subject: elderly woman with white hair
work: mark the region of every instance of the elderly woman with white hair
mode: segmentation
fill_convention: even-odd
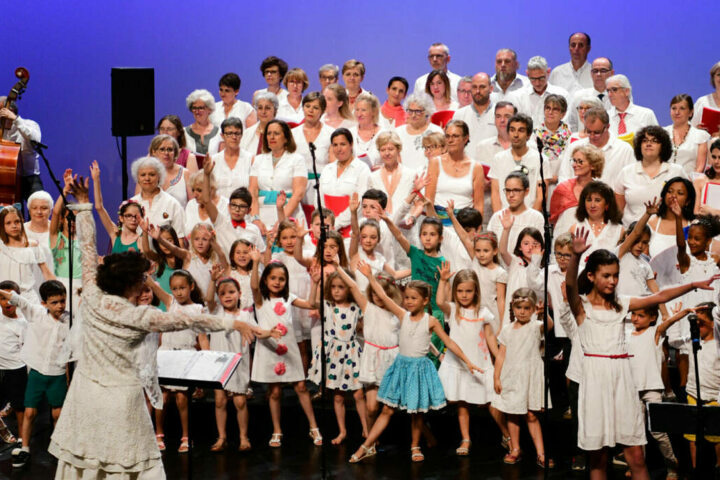
[[[164,167],[166,172],[164,181],[162,185],[162,189],[175,198],[184,209],[191,195],[189,180],[191,173],[188,169],[178,164],[177,160],[180,150],[179,143],[170,135],[161,134],[153,138],[148,149],[148,154],[160,160]],[[136,185],[135,192],[136,194],[140,192],[140,185]]]
[[[332,64],[324,64],[318,69],[318,73],[320,86],[320,91],[321,91],[330,84],[338,82],[339,74],[339,66]]]
[[[371,169],[380,165],[380,157],[375,144],[375,139],[382,129],[379,123],[380,118],[380,103],[377,97],[371,93],[364,92],[358,95],[354,104],[354,111],[357,124],[349,129],[353,135],[355,154],[357,158],[365,162]]]
[[[588,94],[577,99],[575,109],[578,120],[578,130],[572,134],[570,141],[571,143],[578,140],[589,137],[585,123],[585,112],[594,107],[605,109],[602,103],[595,95]]]
[[[406,123],[395,130],[401,140],[403,146],[402,151],[402,162],[404,166],[419,172],[427,169],[428,162],[425,156],[422,141],[423,134],[428,131],[443,133],[442,128],[430,122],[430,117],[435,110],[433,102],[429,96],[423,92],[414,92],[405,99],[404,106],[406,113]]]
[[[131,199],[142,205],[149,223],[156,226],[171,225],[180,238],[185,237],[185,220],[184,209],[174,197],[160,187],[165,183],[167,172],[161,161],[151,155],[135,160],[131,166],[131,173],[134,180],[139,187],[139,192]]]
[[[208,90],[202,89],[196,89],[186,97],[186,105],[193,115],[194,119],[193,123],[185,128],[185,133],[187,148],[191,151],[201,155],[211,155],[218,152],[220,144],[219,127],[215,126],[210,119],[210,115],[215,111],[215,101],[213,96]]]
[[[50,271],[54,271],[54,259],[51,251],[49,247],[50,230],[50,216],[54,203],[52,197],[48,192],[40,190],[33,193],[27,198],[27,207],[29,212],[30,220],[24,224],[25,232],[29,240],[35,240],[42,251],[47,266]],[[36,285],[40,285],[44,280],[42,273],[38,271],[36,273]]]
[[[263,137],[267,123],[275,118],[279,109],[279,101],[277,96],[271,92],[265,91],[257,94],[254,99],[254,106],[257,113],[258,121],[256,124],[248,128],[244,133],[241,140],[240,148],[253,155],[261,154],[263,150]]]
[[[720,60],[710,68],[710,84],[714,91],[706,95],[699,98],[694,105],[694,114],[691,122],[692,126],[702,129],[708,130],[708,127],[702,124],[702,117],[704,108],[707,107],[713,109],[720,110]],[[714,137],[718,137],[720,134],[720,130],[713,132],[708,132]]]

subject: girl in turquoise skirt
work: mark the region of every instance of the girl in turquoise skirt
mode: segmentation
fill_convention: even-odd
[[[350,462],[355,463],[376,454],[375,442],[389,424],[390,418],[398,407],[412,414],[411,427],[412,431],[411,458],[414,463],[425,460],[419,445],[423,424],[422,413],[432,409],[439,409],[444,407],[446,403],[442,385],[432,362],[427,356],[431,334],[436,334],[459,359],[464,362],[471,372],[483,372],[469,360],[458,345],[445,333],[441,324],[437,319],[426,312],[432,296],[432,288],[425,281],[413,280],[407,286],[403,295],[403,306],[399,305],[387,295],[372,274],[369,266],[365,262],[360,261],[356,268],[367,277],[373,290],[389,311],[401,319],[399,335],[399,353],[393,363],[385,373],[378,391],[378,400],[385,405],[365,441],[351,457]]]

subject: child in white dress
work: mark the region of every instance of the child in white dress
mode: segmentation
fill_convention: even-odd
[[[625,339],[623,323],[628,312],[652,307],[679,297],[694,288],[712,289],[711,283],[720,276],[665,289],[655,294],[643,297],[616,297],[616,289],[619,266],[619,258],[605,249],[597,250],[589,256],[585,268],[578,278],[579,257],[590,247],[587,243],[588,232],[581,227],[573,238],[573,256],[566,275],[566,287],[568,302],[579,327],[579,336],[584,354],[578,404],[578,446],[590,452],[591,476],[604,475],[607,462],[607,447],[613,447],[618,443],[624,446],[625,457],[634,476],[647,478],[648,474],[644,458],[643,446],[646,442],[642,408],[633,379]]]
[[[471,445],[469,404],[478,405],[488,405],[494,396],[493,383],[494,368],[491,355],[497,357],[497,342],[492,324],[493,315],[486,307],[482,307],[480,287],[480,283],[475,272],[469,269],[461,270],[455,274],[452,286],[451,301],[446,300],[446,292],[451,274],[450,263],[444,262],[440,271],[440,280],[436,297],[437,304],[448,319],[450,330],[450,338],[454,340],[473,363],[482,369],[483,373],[470,374],[458,358],[451,352],[447,352],[438,372],[447,401],[457,403],[459,425],[462,438],[460,446],[456,450],[456,455],[467,456]],[[498,423],[504,437],[508,434],[506,425],[499,411],[490,406],[492,416]]]
[[[509,301],[511,323],[503,328],[498,338],[500,346],[496,360],[494,377],[496,396],[492,403],[494,407],[507,415],[511,450],[502,460],[508,464],[516,464],[520,459],[520,416],[524,415],[537,453],[537,465],[545,467],[545,454],[541,426],[536,413],[546,407],[544,403],[544,373],[540,348],[543,337],[543,323],[535,315],[538,305],[538,301],[534,291],[528,288],[520,288],[513,293]],[[548,317],[547,322],[548,328],[552,328],[554,322]],[[555,463],[548,459],[548,467],[553,468]]]
[[[238,283],[240,287],[240,295],[241,309],[248,309],[253,307],[253,297],[250,282],[252,266],[251,252],[254,246],[252,242],[247,239],[241,238],[234,241],[232,245],[228,256],[229,260],[230,268],[229,276],[235,279]]]
[[[305,375],[292,321],[292,306],[308,309],[316,308],[317,284],[320,274],[319,267],[312,270],[312,283],[309,300],[298,298],[289,292],[289,276],[287,268],[283,263],[274,261],[267,264],[261,278],[258,272],[261,255],[257,250],[253,250],[251,255],[253,262],[251,282],[258,325],[262,330],[280,329],[283,335],[280,339],[268,338],[256,341],[251,377],[251,381],[269,384],[269,401],[273,427],[273,433],[269,442],[269,447],[278,448],[282,445],[281,408],[282,386],[291,382],[310,425],[309,434],[315,445],[322,445],[322,437],[316,422],[309,393],[305,384]]]

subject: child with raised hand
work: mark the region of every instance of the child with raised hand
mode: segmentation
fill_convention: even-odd
[[[188,271],[180,269],[172,272],[169,279],[169,284],[172,295],[164,291],[157,281],[148,278],[147,283],[158,298],[165,305],[167,313],[180,312],[191,315],[196,315],[203,312],[204,304],[202,293],[192,275]],[[203,349],[208,349],[209,345],[207,334],[203,333],[197,333],[189,328],[178,331],[162,333],[160,337],[160,345],[159,350],[195,350],[197,343]],[[163,388],[163,403],[167,405],[170,395],[175,396],[176,405],[180,416],[182,433],[178,453],[185,453],[189,452],[188,395],[188,387],[170,386]],[[165,409],[156,410],[156,434],[159,448],[164,446],[164,427]]]
[[[69,291],[72,287],[73,301],[72,310],[76,312],[79,305],[80,289],[82,274],[80,246],[76,238],[74,223],[71,232],[70,224],[67,220],[67,210],[64,203],[63,196],[58,196],[54,205],[49,230],[49,240],[55,268],[54,273],[56,277]],[[67,197],[70,193],[72,178],[72,170],[66,169],[64,177],[65,184],[63,192]],[[69,278],[70,273],[69,269],[70,255],[72,255],[73,267],[73,279]],[[72,254],[70,250],[70,240],[72,240]]]
[[[512,254],[508,250],[510,231],[515,221],[515,216],[506,208],[500,217],[503,228],[499,246],[500,257],[508,269],[507,292],[513,292],[521,288],[533,288],[537,285],[542,285],[542,277],[539,273],[544,266],[542,262],[544,243],[542,235],[535,227],[525,227],[519,232]],[[509,294],[506,298],[503,318],[500,326],[500,330],[510,322],[510,299]],[[529,268],[532,262],[536,265],[534,269]],[[534,277],[530,277],[532,271]]]
[[[27,381],[27,366],[21,357],[21,353],[28,325],[23,313],[5,297],[0,297],[0,306],[2,310],[0,317],[0,337],[2,341],[0,345],[0,405],[9,405],[16,415],[18,433],[22,432],[22,426],[24,414],[24,397]],[[16,443],[17,439],[0,418],[0,438],[6,443]],[[0,290],[11,292],[20,293],[19,286],[13,281],[1,281]]]
[[[251,449],[248,433],[249,414],[246,401],[250,382],[250,366],[249,362],[250,344],[244,341],[241,335],[237,330],[225,332],[214,332],[210,333],[209,350],[239,353],[243,356],[243,360],[224,389],[215,390],[215,416],[218,433],[218,439],[210,450],[214,452],[223,451],[227,445],[227,435],[226,430],[228,398],[231,398],[236,410],[237,420],[239,431],[239,451],[246,451]],[[233,277],[223,277],[224,269],[219,265],[214,265],[212,271],[212,281],[208,289],[206,296],[208,311],[214,314],[246,323],[253,326],[257,325],[251,313],[241,310],[241,286]],[[268,338],[271,334],[271,330],[256,330],[256,339]],[[219,300],[219,306],[216,300],[216,293]]]
[[[415,280],[409,282],[405,289],[402,307],[389,297],[372,275],[368,280],[375,293],[395,316],[401,319],[399,335],[399,353],[383,377],[378,393],[378,400],[385,405],[365,441],[351,457],[350,462],[355,463],[376,454],[375,443],[387,426],[395,410],[399,408],[411,414],[411,461],[420,462],[424,460],[419,444],[423,428],[423,419],[422,414],[430,409],[441,409],[446,404],[442,386],[436,370],[427,355],[429,351],[431,333],[435,334],[464,363],[471,373],[475,371],[482,373],[481,369],[472,363],[462,350],[445,332],[441,323],[427,312],[433,290],[426,282]]]
[[[353,296],[363,313],[363,330],[364,344],[360,359],[360,373],[359,380],[364,386],[368,419],[368,428],[372,428],[379,411],[379,405],[377,399],[378,388],[386,371],[393,362],[398,353],[398,343],[399,319],[390,311],[381,298],[377,295],[369,284],[365,292],[361,291],[357,285],[349,276],[344,274],[344,270],[337,270],[350,288]],[[402,293],[393,280],[385,276],[376,276],[376,281],[390,299],[398,304],[402,303]],[[356,268],[367,280],[373,275],[371,266],[361,260],[357,262]]]
[[[339,430],[338,436],[331,441],[333,445],[340,445],[347,435],[345,419],[345,396],[351,391],[362,426],[363,437],[367,437],[368,431],[366,406],[360,379],[360,355],[363,347],[357,337],[356,330],[362,327],[362,311],[354,297],[352,279],[344,269],[339,268],[325,280],[325,316],[323,341],[326,353],[325,380],[326,387],[333,392],[335,412]],[[319,345],[314,348],[311,367],[307,379],[320,386],[322,381],[321,349]]]
[[[91,176],[93,181],[94,197],[94,205],[102,224],[110,238],[111,244],[111,253],[119,253],[127,251],[141,251],[141,247],[138,241],[141,237],[141,233],[138,229],[140,222],[145,216],[144,208],[139,203],[132,200],[126,200],[121,203],[118,210],[118,220],[116,225],[113,221],[104,206],[102,193],[101,189],[100,170],[98,162],[94,160],[90,166]]]
[[[438,306],[443,312],[450,328],[450,338],[454,340],[472,362],[483,370],[482,374],[470,374],[453,352],[447,352],[438,372],[447,400],[457,404],[458,418],[462,441],[455,454],[467,457],[471,445],[469,404],[480,405],[489,404],[493,396],[493,361],[491,355],[497,357],[497,342],[492,325],[493,314],[482,305],[479,279],[474,271],[469,269],[461,270],[454,275],[450,300],[446,298],[448,282],[452,275],[449,262],[444,262],[439,270],[440,280],[436,297]],[[508,434],[506,425],[497,411],[490,407],[493,418],[497,420],[504,437]]]
[[[510,436],[511,451],[503,458],[504,463],[515,464],[520,460],[520,417],[524,415],[536,450],[538,466],[545,467],[545,453],[541,427],[537,413],[548,407],[544,403],[544,373],[540,350],[544,329],[543,322],[537,318],[542,316],[542,308],[534,291],[528,288],[520,288],[513,293],[509,303],[511,323],[503,328],[497,339],[500,345],[495,365],[494,380],[497,395],[492,403],[493,407],[506,414]],[[553,327],[552,319],[547,318],[548,329]],[[552,469],[555,463],[549,458],[548,465]]]
[[[44,254],[38,246],[37,242],[29,241],[24,229],[21,213],[13,207],[8,206],[0,209],[0,272],[4,272],[2,280],[12,280],[20,287],[20,295],[33,303],[40,304],[40,298],[35,287],[35,273],[38,268],[45,280],[55,279],[54,273],[50,271],[45,262]]]
[[[22,467],[30,458],[30,446],[33,424],[42,401],[45,397],[51,409],[53,425],[58,421],[67,392],[67,365],[69,358],[68,338],[69,334],[69,316],[65,309],[67,293],[65,286],[57,280],[48,280],[39,287],[42,304],[33,303],[23,296],[12,290],[0,290],[0,296],[21,311],[28,323],[23,345],[20,354],[28,369],[27,381],[24,396],[24,414],[21,433],[22,446],[12,450],[12,467]]]
[[[437,291],[439,280],[439,268],[445,259],[440,252],[440,247],[442,242],[443,228],[442,222],[436,218],[427,217],[422,221],[419,233],[422,249],[412,245],[386,213],[382,212],[380,216],[409,258],[411,263],[411,280],[419,280],[428,284],[433,292]],[[443,312],[437,307],[435,295],[430,294],[429,303],[433,317],[438,321],[442,328],[444,328],[444,321]],[[442,353],[444,349],[441,339],[435,333],[431,336],[433,345],[437,351]],[[434,364],[439,367],[439,355],[431,352],[430,357]]]
[[[657,325],[659,314],[658,307],[651,307],[634,311],[631,315],[631,321],[635,329],[630,336],[628,346],[633,379],[643,405],[643,417],[647,403],[661,403],[664,386],[662,375],[662,369],[663,355],[662,346],[666,331],[672,325],[694,311],[694,309],[682,309],[682,303],[678,303],[673,310],[674,315]],[[667,433],[659,432],[650,432],[658,444],[659,449],[664,458],[668,472],[668,478],[677,478],[678,463]]]
[[[233,242],[228,256],[229,262],[229,276],[235,279],[240,286],[241,302],[241,309],[245,309],[252,308],[253,304],[252,290],[250,284],[251,275],[253,264],[251,253],[254,246],[248,239],[240,238]]]
[[[566,290],[569,305],[578,325],[581,345],[584,354],[578,404],[578,447],[590,452],[591,476],[604,476],[607,462],[607,448],[620,444],[624,446],[625,457],[634,477],[649,479],[642,446],[646,444],[645,429],[642,408],[632,376],[630,361],[627,351],[623,324],[628,312],[650,308],[678,297],[695,288],[712,289],[712,282],[718,279],[720,275],[674,287],[664,289],[657,293],[643,297],[616,296],[619,261],[615,255],[604,249],[597,250],[590,255],[583,271],[578,277],[579,257],[591,246],[587,244],[588,233],[581,227],[573,239],[573,254],[566,276]]]
[[[171,244],[176,248],[172,250],[154,238],[152,240],[152,250],[150,246],[150,237],[147,231],[151,228],[148,219],[140,219],[140,226],[142,233],[141,238],[143,254],[157,265],[154,273],[154,277],[158,284],[166,293],[171,294],[169,282],[171,276],[174,271],[183,268],[184,258],[176,255],[181,247],[180,241],[173,227],[169,225],[164,225],[159,228],[159,237]],[[162,311],[166,311],[166,305],[161,302],[159,307]]]
[[[676,220],[677,258],[683,281],[700,280],[714,274],[720,273],[718,265],[720,257],[713,255],[710,251],[710,245],[714,237],[720,234],[720,217],[709,215],[699,215],[690,224],[687,230],[687,240],[682,226],[681,209],[676,198],[672,196],[669,207],[675,215]],[[683,301],[686,305],[694,305],[715,300],[714,292],[708,291],[691,291],[684,296]]]
[[[357,212],[359,205],[358,197],[357,193],[353,193],[350,200],[351,221],[352,233],[349,249],[349,260],[351,268],[354,271],[359,260],[366,263],[371,267],[373,276],[383,271],[392,278],[398,280],[411,274],[409,270],[396,271],[383,255],[376,250],[382,238],[380,225],[375,219],[368,219],[363,221],[362,225],[358,225],[358,216]],[[364,276],[360,276],[356,279],[360,291],[365,291],[368,286],[368,282]]]
[[[292,306],[307,309],[316,308],[320,270],[315,268],[312,278],[312,283],[309,299],[300,299],[289,292],[289,274],[286,266],[280,262],[273,261],[267,264],[261,276],[259,274],[260,252],[255,248],[251,254],[253,265],[251,280],[256,316],[259,327],[266,330],[276,328],[282,332],[282,337],[278,339],[270,338],[259,340],[256,344],[251,375],[251,381],[269,384],[269,403],[273,426],[273,432],[269,443],[269,447],[278,448],[282,443],[281,412],[282,386],[291,382],[310,426],[309,434],[315,445],[322,445],[322,437],[316,422],[309,393],[306,387],[301,356],[293,329]]]

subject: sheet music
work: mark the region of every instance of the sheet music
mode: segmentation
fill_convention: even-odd
[[[237,367],[241,359],[241,354],[230,352],[222,352],[203,350],[199,351],[191,350],[158,350],[158,377],[164,378],[200,381],[217,382],[225,386]]]

